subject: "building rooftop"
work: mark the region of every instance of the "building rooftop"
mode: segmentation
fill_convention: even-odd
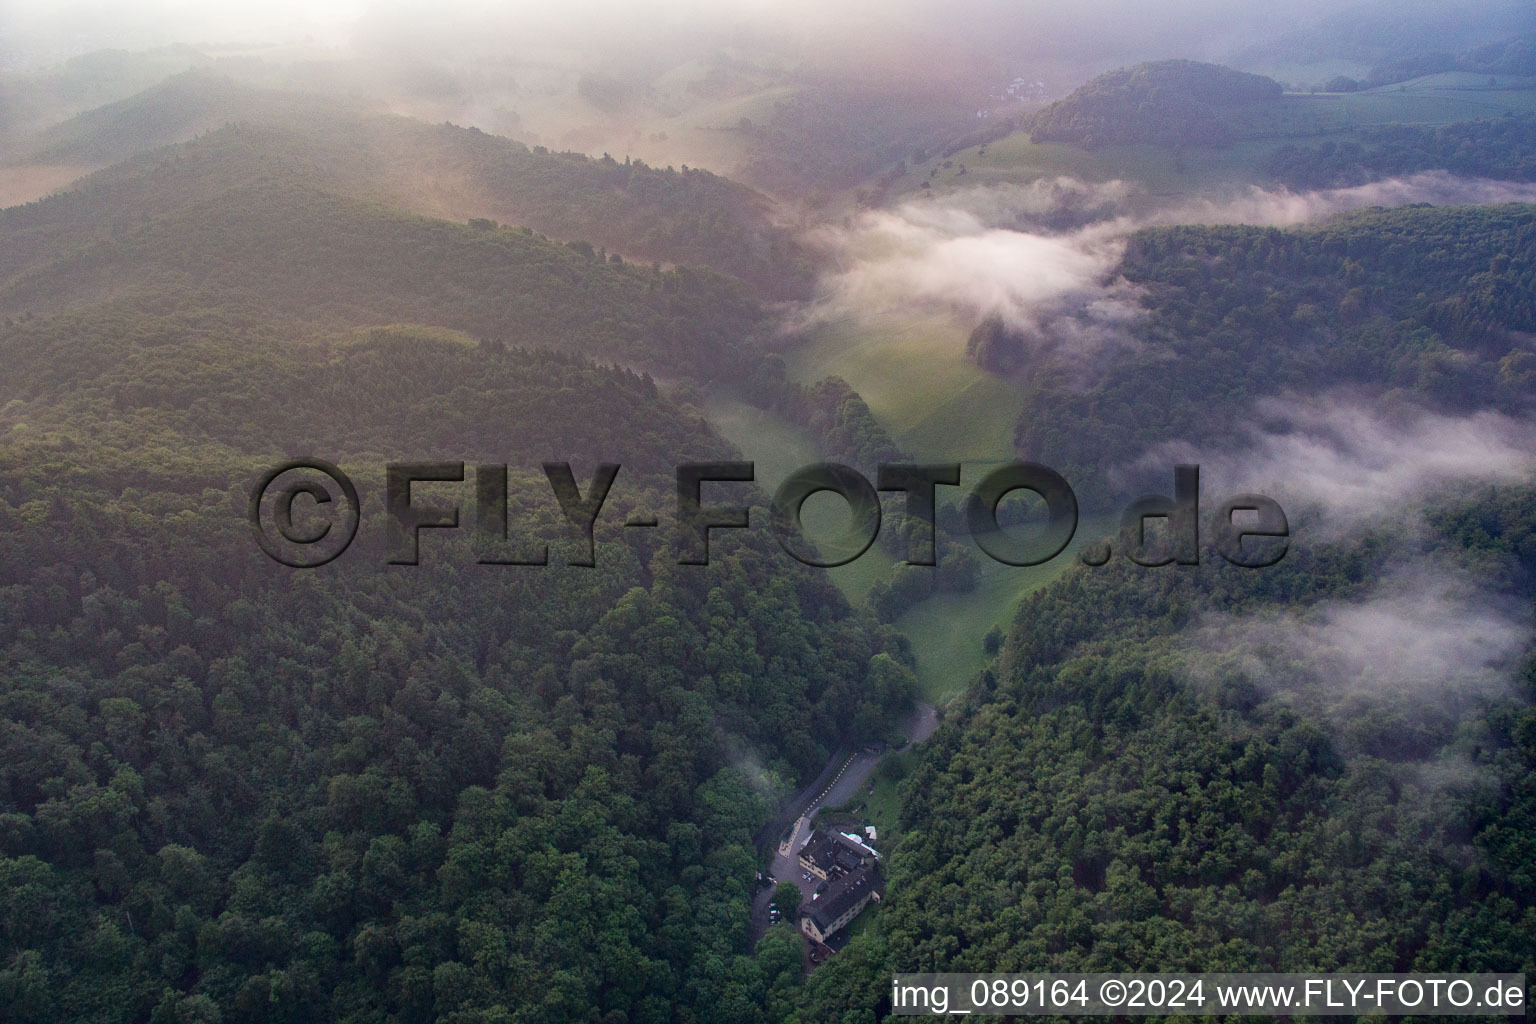
[[[865,838],[853,833],[841,833],[842,838],[857,849],[861,854],[878,859],[879,855],[868,843]]]
[[[824,933],[836,920],[870,894],[876,897],[883,896],[883,881],[878,865],[872,865],[849,874],[831,884],[824,895],[808,906],[807,914],[815,923],[818,929]]]
[[[818,831],[808,839],[799,852],[799,856],[804,857],[825,872],[831,873],[835,870],[850,872],[858,868],[868,859],[878,858],[876,852],[856,839],[847,835],[828,831]]]

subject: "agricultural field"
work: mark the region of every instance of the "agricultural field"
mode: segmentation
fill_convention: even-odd
[[[1320,141],[1352,141],[1360,130],[1392,124],[1438,125],[1536,111],[1536,81],[1505,76],[1489,86],[1489,76],[1450,72],[1353,93],[1287,93],[1271,105],[1253,108],[1242,138],[1226,147],[1169,147],[1149,145],[1117,145],[1088,150],[1064,143],[1036,143],[1022,129],[996,141],[911,165],[886,194],[887,202],[923,192],[936,195],[981,186],[1024,183],[1064,175],[1092,182],[1120,180],[1136,183],[1153,195],[1217,194],[1254,184],[1271,184],[1264,167],[1275,150],[1284,145]]]

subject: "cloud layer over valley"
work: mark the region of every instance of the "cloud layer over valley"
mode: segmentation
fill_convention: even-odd
[[[808,321],[940,310],[971,322],[996,314],[1017,330],[1092,347],[1101,347],[1136,310],[1136,290],[1114,274],[1131,234],[1144,227],[1183,224],[1243,224],[1286,227],[1315,222],[1336,214],[1372,206],[1484,204],[1502,202],[1536,202],[1536,185],[1461,178],[1437,170],[1349,188],[1299,192],[1252,187],[1229,198],[1166,202],[1123,182],[1089,183],[1069,178],[1042,179],[1026,185],[979,187],[858,214],[845,225],[814,230],[810,241],[831,255],[837,268],[824,279],[822,297],[806,312]]]
[[[1188,463],[1201,465],[1202,483],[1211,493],[1255,491],[1273,496],[1293,512],[1303,512],[1320,536],[1337,537],[1357,529],[1412,516],[1426,496],[1465,494],[1485,486],[1528,483],[1536,478],[1536,424],[1489,410],[1465,415],[1445,415],[1406,405],[1377,412],[1347,393],[1322,396],[1289,396],[1261,401],[1242,432],[1219,446],[1173,442],[1156,446],[1121,475],[1139,481],[1167,472],[1170,465]]]

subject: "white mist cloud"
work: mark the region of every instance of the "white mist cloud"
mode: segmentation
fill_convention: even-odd
[[[840,252],[839,261],[846,267],[832,279],[829,300],[822,306],[823,312],[876,313],[900,309],[945,309],[975,317],[998,314],[1017,327],[1035,326],[1052,316],[1106,297],[1111,290],[1106,279],[1124,252],[1124,238],[1098,229],[1056,236],[990,227],[961,210],[926,210],[868,214]]]
[[[806,313],[809,321],[941,310],[971,324],[989,315],[1069,356],[1089,358],[1108,346],[1132,344],[1123,328],[1139,311],[1139,292],[1115,272],[1130,234],[1144,227],[1181,224],[1240,224],[1293,227],[1370,206],[1536,201],[1536,185],[1461,178],[1442,172],[1427,172],[1356,187],[1302,192],[1252,187],[1227,198],[1162,202],[1126,182],[1088,183],[1069,178],[1042,179],[1031,184],[972,188],[933,198],[914,199],[889,210],[864,211],[844,226],[813,231],[810,241],[833,255],[837,268],[824,279],[822,296]],[[1075,226],[1052,229],[1064,221]]]
[[[1509,685],[1514,664],[1530,639],[1530,611],[1473,583],[1450,564],[1431,561],[1396,570],[1358,601],[1333,600],[1305,609],[1247,616],[1212,616],[1192,633],[1192,645],[1201,650],[1242,650],[1251,679],[1274,689],[1319,684],[1338,695],[1369,694],[1407,701],[1467,692],[1503,692]]]
[[[1263,400],[1255,408],[1255,415],[1237,436],[1218,447],[1176,442],[1157,445],[1121,476],[1123,481],[1165,472],[1172,463],[1200,464],[1203,488],[1214,494],[1253,491],[1268,494],[1292,511],[1308,507],[1319,516],[1315,526],[1325,536],[1336,536],[1364,525],[1401,519],[1429,495],[1490,484],[1520,484],[1536,480],[1536,424],[1488,410],[1462,416],[1438,414],[1407,406],[1377,411],[1344,395],[1310,398],[1292,397]]]
[[[1186,666],[1193,680],[1209,684],[1220,675],[1238,672],[1268,696],[1295,704],[1338,730],[1346,749],[1401,760],[1436,759],[1438,768],[1421,779],[1431,788],[1472,779],[1470,762],[1450,751],[1457,724],[1487,703],[1514,693],[1515,674],[1532,641],[1532,607],[1506,593],[1501,580],[1514,570],[1492,555],[1480,560],[1425,553],[1416,538],[1425,499],[1494,484],[1521,484],[1536,480],[1536,425],[1489,411],[1454,417],[1408,407],[1374,412],[1344,396],[1263,401],[1235,444],[1213,453],[1181,444],[1160,445],[1138,464],[1144,473],[1165,473],[1172,462],[1195,462],[1201,466],[1202,492],[1212,496],[1253,490],[1278,499],[1291,518],[1292,535],[1309,543],[1358,535],[1358,531],[1393,524],[1390,558],[1396,563],[1364,592],[1305,607],[1206,617],[1185,636]]]
[[[1447,559],[1427,559],[1392,571],[1360,597],[1247,615],[1207,615],[1182,640],[1186,671],[1195,685],[1212,686],[1219,678],[1240,675],[1264,697],[1292,705],[1336,731],[1347,753],[1364,753],[1393,760],[1434,762],[1438,769],[1420,778],[1429,788],[1472,781],[1472,765],[1454,748],[1457,724],[1492,702],[1514,695],[1516,674],[1532,640],[1530,607],[1493,591]]]
[[[1060,177],[1026,185],[965,190],[938,201],[912,201],[892,210],[865,211],[844,228],[824,228],[812,234],[811,244],[831,253],[839,269],[824,280],[822,297],[808,311],[809,321],[901,313],[942,311],[971,322],[998,315],[1014,330],[1095,347],[1117,337],[1117,328],[1137,312],[1137,290],[1112,274],[1124,253],[1128,233],[1122,218],[1102,219],[1073,230],[1053,232],[1037,225],[1055,216],[1105,216],[1132,195],[1132,189],[1120,181],[1097,185]]]
[[[1236,197],[1181,203],[1155,212],[1145,219],[1144,224],[1244,224],[1285,227],[1319,221],[1336,214],[1376,206],[1393,207],[1419,203],[1435,205],[1477,205],[1510,202],[1536,202],[1536,184],[1461,177],[1436,170],[1345,188],[1295,192],[1286,189],[1268,190],[1253,186]]]

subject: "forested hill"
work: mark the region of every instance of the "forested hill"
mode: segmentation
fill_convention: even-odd
[[[172,157],[160,175],[146,174],[144,186],[161,189],[162,215],[129,213],[113,190],[72,193],[0,214],[0,312],[15,317],[85,308],[107,300],[150,311],[194,308],[241,314],[287,325],[292,334],[400,321],[437,324],[511,345],[549,347],[705,379],[751,356],[750,337],[765,323],[760,309],[732,280],[690,267],[667,271],[621,263],[585,247],[562,245],[523,230],[458,224],[435,220],[281,181],[201,195],[181,187],[184,178],[199,179],[194,157],[180,167]]]
[[[647,378],[558,355],[482,346],[438,330],[402,326],[295,341],[233,305],[223,313],[98,310],[0,327],[4,395],[0,402],[0,749],[0,1004],[14,1021],[612,1020],[747,1021],[800,974],[800,958],[784,938],[749,956],[747,910],[756,866],[750,838],[781,796],[815,775],[836,742],[880,738],[909,704],[914,681],[881,629],[854,616],[823,575],[796,567],[758,530],[717,538],[711,566],[677,567],[667,536],[600,527],[597,569],[565,568],[566,530],[537,463],[571,457],[583,487],[596,460],[622,462],[606,515],[669,508],[674,460],[732,454],[698,417],[667,402]],[[551,540],[551,567],[478,566],[471,543],[473,489],[460,494],[463,530],[424,533],[421,566],[387,568],[381,518],[383,461],[426,458],[512,463],[509,522],[514,538]],[[310,573],[276,566],[257,550],[244,516],[248,486],[274,459],[297,452],[341,461],[363,490],[364,521],[353,550]]]
[[[175,44],[151,50],[131,52],[121,49],[99,50],[74,56],[50,68],[0,71],[0,156],[7,161],[19,155],[17,150],[29,148],[38,133],[81,112],[109,104],[151,87],[170,76],[211,61],[193,47]]]
[[[191,141],[198,136],[232,123],[273,126],[284,124],[331,128],[382,112],[382,106],[354,96],[337,96],[255,87],[208,70],[192,70],[169,76],[151,87],[61,121],[36,134],[25,142],[25,155],[30,161],[99,167],[114,164],[155,149]]]
[[[940,971],[1531,971],[1536,965],[1536,884],[1529,840],[1536,823],[1536,669],[1527,651],[1505,678],[1475,664],[1424,669],[1433,679],[1417,691],[1381,659],[1362,657],[1358,645],[1383,638],[1330,633],[1356,609],[1378,631],[1391,621],[1393,545],[1380,536],[1362,545],[1296,547],[1279,566],[1255,572],[1204,561],[1198,569],[1079,568],[1022,604],[1002,659],[973,686],[965,713],[951,716],[901,785],[900,844],[887,854],[888,895],[874,926],[812,976],[802,1021],[889,1019],[890,974],[916,968]],[[1536,573],[1536,492],[1511,488],[1435,509],[1422,538],[1429,548],[1400,555],[1434,559],[1440,584],[1471,578],[1519,598],[1527,630]]]
[[[1536,181],[1536,114],[1511,115],[1439,126],[1391,125],[1362,130],[1357,141],[1328,141],[1312,146],[1285,145],[1274,151],[1265,169],[1281,182],[1297,189],[1347,187],[1391,176],[1440,169],[1464,176],[1517,181]]]
[[[1220,66],[1185,60],[1165,60],[1136,65],[1100,75],[1070,95],[1047,106],[1026,123],[1036,142],[1065,142],[1084,147],[1146,143],[1166,145],[1220,145],[1236,139],[1245,108],[1278,100],[1283,88],[1274,80]]]
[[[632,475],[669,479],[677,461],[727,457],[726,447],[703,420],[668,406],[651,380],[620,368],[601,368],[575,357],[485,344],[443,329],[399,324],[296,339],[269,324],[242,315],[193,310],[157,315],[120,307],[11,324],[0,333],[8,373],[0,383],[0,403],[11,442],[37,452],[80,450],[76,472],[123,472],[137,460],[143,472],[170,480],[205,456],[229,462],[225,468],[199,467],[216,475],[249,460],[299,453],[361,460],[410,451],[421,459],[488,460],[535,468],[550,458],[618,462]],[[155,459],[141,450],[154,441]]]
[[[0,1004],[14,1021],[512,1020],[752,1021],[802,977],[793,940],[776,934],[750,955],[748,912],[757,864],[750,837],[839,745],[889,738],[911,705],[916,683],[896,634],[851,609],[823,574],[796,565],[761,530],[716,537],[710,566],[679,567],[670,532],[616,528],[634,510],[671,520],[677,462],[734,455],[699,415],[671,403],[639,368],[700,381],[753,368],[766,314],[740,283],[707,268],[662,269],[484,220],[467,225],[407,211],[302,136],[282,127],[234,126],[100,172],[66,193],[0,215],[0,806]],[[425,532],[419,567],[392,567],[382,511],[384,463],[419,459],[510,464],[508,531],[516,544],[549,542],[550,567],[478,565],[474,485],[428,485],[427,502],[457,494],[461,529]],[[258,550],[245,515],[249,487],[276,460],[297,454],[335,460],[354,476],[364,501],[357,542],[337,561],[309,573],[277,566]],[[597,462],[620,463],[592,570],[567,566],[572,540],[539,463],[570,459],[584,491]],[[637,186],[708,179],[631,169]]]
[[[1536,206],[1507,205],[1486,207],[1419,207],[1359,212],[1319,226],[1289,230],[1239,226],[1158,228],[1135,235],[1119,271],[1145,291],[1143,317],[1132,327],[1137,346],[1101,363],[1091,384],[1035,367],[1030,411],[1018,424],[1019,450],[1061,470],[1091,498],[1103,497],[1106,476],[1161,441],[1180,440],[1214,451],[1242,425],[1262,397],[1314,393],[1319,386],[1354,388],[1360,402],[1396,393],[1426,407],[1452,412],[1488,408],[1524,415],[1536,397]]]
[[[752,189],[699,169],[655,169],[642,163],[536,149],[472,129],[372,113],[359,101],[253,88],[205,71],[181,74],[144,93],[79,116],[48,131],[35,145],[31,158],[40,162],[96,165],[132,159],[160,146],[181,144],[104,173],[82,190],[134,203],[136,211],[162,209],[166,197],[144,189],[144,178],[158,176],[171,161],[196,165],[198,180],[181,177],[178,186],[195,194],[281,177],[288,181],[460,221],[481,217],[530,228],[563,241],[584,241],[640,260],[706,266],[735,277],[759,297],[780,298],[804,294],[814,273],[807,256],[788,231],[774,225],[771,201]]]

